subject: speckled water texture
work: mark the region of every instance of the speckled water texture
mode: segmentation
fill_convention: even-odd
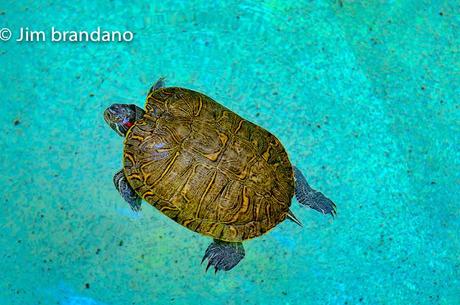
[[[22,26],[44,31],[53,26],[63,30],[132,30],[136,36],[130,43],[20,43],[13,41],[0,43],[1,148],[0,179],[2,209],[0,215],[0,304],[122,305],[161,304],[460,304],[460,191],[460,123],[460,3],[453,1],[238,1],[149,1],[129,5],[121,1],[90,1],[58,3],[2,1],[0,5],[0,26],[17,30]],[[336,220],[293,204],[294,213],[303,221],[303,229],[287,221],[260,238],[245,243],[247,257],[229,273],[206,273],[199,263],[210,240],[186,230],[147,205],[139,216],[132,213],[113,187],[112,176],[121,166],[122,140],[103,122],[102,111],[113,102],[143,104],[148,88],[160,76],[166,76],[169,84],[203,91],[241,115],[276,134],[288,150],[291,160],[304,171],[310,183],[333,199],[339,207]]]

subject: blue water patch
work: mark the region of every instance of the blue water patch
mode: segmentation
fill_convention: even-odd
[[[61,303],[64,305],[106,305],[103,303],[98,302],[93,299],[85,297],[76,296],[72,296],[72,297],[65,298]]]
[[[76,293],[74,289],[67,283],[61,282],[56,287],[44,289],[42,293],[48,297],[48,302],[55,300],[57,304],[68,305],[107,305],[106,303],[100,302],[90,297],[80,294]]]
[[[285,247],[290,250],[295,250],[296,246],[296,239],[292,236],[284,234],[283,232],[276,231],[271,234],[273,238],[277,241],[284,247]]]
[[[128,217],[132,219],[138,219],[142,218],[142,213],[133,211],[132,209],[128,208],[122,208],[118,207],[117,209],[116,207],[116,211],[121,215]]]

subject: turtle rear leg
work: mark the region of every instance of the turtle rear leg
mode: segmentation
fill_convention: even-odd
[[[150,88],[149,93],[149,94],[158,89],[161,88],[165,87],[165,77],[160,77],[154,85]]]
[[[243,259],[245,255],[245,251],[241,242],[228,242],[214,239],[213,243],[209,245],[202,260],[202,264],[206,258],[208,260],[208,264],[205,271],[207,271],[211,265],[214,266],[215,272],[220,270],[227,271],[231,269],[239,263]]]
[[[121,170],[115,174],[113,178],[113,181],[116,188],[122,197],[130,206],[133,211],[137,212],[141,210],[141,204],[142,200],[136,193],[129,184],[124,174],[123,170]]]
[[[295,194],[298,201],[301,205],[309,207],[324,214],[330,214],[334,217],[336,214],[336,206],[331,200],[326,197],[320,192],[315,190],[310,187],[300,170],[293,166],[295,181]]]

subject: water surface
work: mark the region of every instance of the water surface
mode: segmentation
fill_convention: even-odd
[[[40,1],[4,2],[0,5],[0,26],[15,29],[25,26],[38,30],[52,28],[90,31],[96,28],[135,32],[133,42],[101,43],[4,42],[0,44],[2,126],[0,140],[3,150],[0,164],[3,208],[0,217],[0,304],[126,305],[133,304],[456,304],[460,298],[459,267],[460,196],[459,185],[460,8],[457,1],[275,1],[211,2],[166,0],[128,5],[121,1],[83,1],[59,5]],[[338,216],[335,220],[293,203],[293,209],[304,225],[303,229],[287,221],[265,236],[245,243],[246,258],[229,273],[206,273],[199,264],[210,239],[194,234],[166,218],[153,208],[145,206],[141,214],[133,214],[113,187],[112,176],[121,166],[122,140],[103,122],[102,111],[114,102],[143,104],[148,87],[160,76],[166,76],[168,84],[202,91],[234,111],[276,134],[285,146],[293,163],[303,170],[312,186],[323,191],[338,204]]]

